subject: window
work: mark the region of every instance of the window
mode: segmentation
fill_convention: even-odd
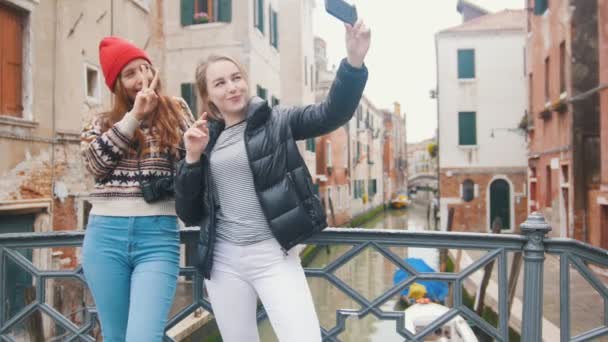
[[[23,84],[22,80],[23,64],[22,58],[23,52],[23,42],[22,19],[19,13],[11,8],[4,6],[0,3],[0,24],[2,35],[0,38],[0,64],[0,115],[7,115],[17,117],[23,117],[23,105],[22,98]]]
[[[256,92],[257,96],[265,100],[267,100],[267,89],[262,87],[259,85],[257,85],[256,88]]]
[[[312,152],[316,152],[316,146],[315,139],[313,138],[308,138],[310,139],[306,139],[306,150]]]
[[[194,116],[198,119],[197,99],[196,86],[192,83],[181,83],[181,97],[185,100]]]
[[[459,49],[458,52],[458,79],[475,79],[475,50],[471,49]]]
[[[272,9],[270,6],[269,11],[269,27],[270,25],[269,34],[270,44],[277,49],[278,49],[278,17],[277,12]]]
[[[477,145],[476,136],[476,112],[459,112],[459,145]]]
[[[313,80],[314,70],[314,66],[312,63],[310,66],[310,81],[311,79],[310,86],[310,90],[311,92],[314,91],[314,87],[315,83]]]
[[[565,42],[560,43],[560,93],[562,93],[566,92],[566,62],[567,64],[566,57],[566,51]]]
[[[326,144],[326,163],[327,167],[331,167],[333,166],[332,161],[332,152],[331,141],[327,141]]]
[[[348,168],[348,144],[344,144],[343,149],[342,156],[343,162],[343,166],[345,169]]]
[[[304,56],[304,71],[305,81],[305,85],[308,85],[308,71],[307,56]]]
[[[474,198],[475,192],[474,182],[470,179],[466,179],[462,184],[462,197],[463,201],[467,202],[471,202]]]
[[[533,117],[532,113],[534,113],[534,82],[533,73],[530,73],[528,83],[529,83],[528,87],[529,103],[529,111],[530,115],[529,120]],[[528,121],[528,126],[533,126],[533,122]]]
[[[181,0],[181,22],[182,26],[187,26],[191,25],[204,24],[212,22],[231,22],[232,10],[232,0]]]
[[[377,192],[377,180],[375,179],[373,179],[369,181],[368,186],[368,193],[370,197],[374,196]]]
[[[550,0],[535,0],[534,5],[534,14],[537,15],[541,15],[545,13],[548,8],[548,1]]]
[[[551,101],[550,100],[550,81],[551,83],[550,74],[550,59],[548,56],[545,60],[545,102]]]
[[[254,0],[254,26],[262,33],[264,33],[264,0]]]
[[[279,105],[280,103],[279,99],[274,96],[272,96],[271,99],[271,103],[272,107]]]
[[[92,101],[98,104],[101,100],[100,89],[100,84],[99,69],[96,67],[91,65],[85,64],[85,78],[86,98],[88,101]]]
[[[552,175],[552,171],[550,166],[546,166],[546,183],[545,190],[546,188],[545,195],[545,207],[548,207],[547,208],[552,206],[552,181],[551,177]]]

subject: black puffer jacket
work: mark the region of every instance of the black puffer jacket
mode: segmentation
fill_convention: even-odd
[[[326,101],[318,104],[292,107],[277,106],[271,109],[264,100],[253,97],[249,103],[246,120],[245,139],[246,150],[253,176],[255,189],[263,211],[273,234],[285,251],[291,248],[327,226],[325,213],[318,197],[314,195],[312,179],[297,146],[296,141],[323,135],[335,130],[350,120],[358,105],[367,80],[367,68],[355,69],[343,59]],[[206,278],[210,278],[215,238],[216,213],[217,205],[209,186],[210,182],[209,155],[219,135],[224,127],[221,122],[209,121],[210,141],[199,163],[187,164],[183,159],[178,165],[175,185],[176,209],[178,216],[189,226],[201,226],[198,244],[197,267]]]

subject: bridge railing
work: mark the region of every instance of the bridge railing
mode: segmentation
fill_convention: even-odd
[[[551,254],[559,258],[559,285],[560,341],[586,341],[608,334],[608,303],[608,289],[590,266],[608,267],[608,255],[606,251],[569,239],[551,239],[546,237],[551,228],[539,214],[532,214],[521,227],[522,235],[500,235],[438,232],[359,229],[328,229],[310,239],[308,243],[319,246],[348,246],[345,252],[325,265],[305,268],[308,279],[318,278],[329,283],[345,296],[357,304],[358,308],[337,308],[335,324],[322,328],[323,341],[343,341],[347,321],[372,316],[379,320],[395,322],[395,333],[407,341],[422,341],[459,316],[495,341],[509,341],[509,318],[508,253],[523,253],[523,302],[520,332],[522,341],[541,341],[543,313],[543,277],[546,255]],[[84,232],[71,232],[8,234],[0,235],[0,341],[59,341],[96,341],[95,332],[99,330],[95,307],[86,290],[86,281],[78,264],[69,269],[69,259],[56,267],[44,267],[44,253],[31,254],[31,250],[45,251],[51,254],[61,254],[61,248],[78,248],[82,243]],[[452,289],[449,309],[436,320],[419,329],[407,329],[404,311],[388,309],[386,305],[412,284],[426,281],[448,282]],[[367,250],[371,250],[410,275],[396,284],[388,284],[381,294],[370,299],[340,277],[339,270]],[[604,315],[601,326],[572,336],[571,326],[572,316],[570,281],[573,267],[598,292]],[[420,272],[405,261],[394,249],[402,247],[477,251],[479,257],[460,270],[449,272]],[[497,322],[490,322],[467,305],[464,290],[465,282],[475,273],[481,271],[490,263],[497,265],[495,297]],[[191,300],[174,312],[167,325],[167,331],[202,309],[213,312],[205,293],[203,278],[191,267],[183,267],[179,273],[191,280]],[[58,284],[67,280],[80,284],[82,291],[68,294],[55,291],[49,284]],[[196,242],[198,234],[197,229],[186,229],[181,232],[182,243]],[[71,310],[58,310],[54,304],[58,297],[66,302],[81,302]],[[13,269],[19,269],[20,279],[8,278]],[[28,286],[19,290],[19,282]],[[260,310],[259,318],[265,314]]]

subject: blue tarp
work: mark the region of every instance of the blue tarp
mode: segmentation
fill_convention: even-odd
[[[426,297],[436,302],[444,302],[445,298],[448,294],[448,286],[446,282],[423,280],[415,281],[426,288]],[[423,260],[418,258],[405,258],[404,262],[411,266],[415,270],[418,272],[437,272],[432,268]],[[393,279],[395,285],[410,277],[409,273],[400,269],[395,272]],[[401,291],[401,295],[407,296],[409,292],[409,286]]]

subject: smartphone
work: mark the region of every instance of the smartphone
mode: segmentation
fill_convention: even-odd
[[[343,0],[325,0],[325,7],[327,12],[342,21],[349,24],[354,25],[357,20],[357,13],[356,8]]]

